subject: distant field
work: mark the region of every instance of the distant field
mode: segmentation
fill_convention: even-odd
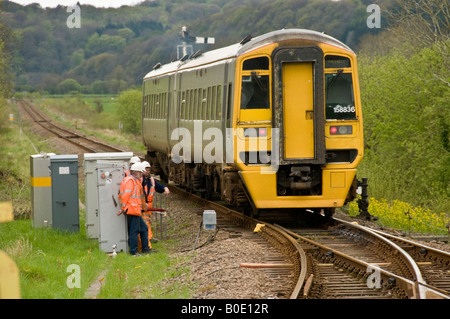
[[[67,97],[80,97],[81,100],[89,103],[94,110],[96,107],[96,101],[100,101],[103,106],[103,112],[111,114],[115,114],[116,109],[119,105],[118,100],[118,95],[114,95],[108,94],[109,95],[101,94],[90,94],[86,95],[48,95],[44,98],[50,98],[61,99]]]

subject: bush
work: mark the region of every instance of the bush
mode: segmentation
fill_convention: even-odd
[[[444,235],[448,233],[447,228],[450,223],[450,218],[443,212],[439,213],[435,213],[428,209],[423,208],[420,206],[415,207],[408,203],[395,199],[391,204],[385,199],[378,200],[372,197],[369,201],[369,206],[368,210],[371,215],[379,218],[379,223],[387,227],[391,227],[397,229],[422,233],[427,233],[440,234]],[[357,201],[349,202],[349,216],[357,216],[359,213]]]
[[[389,200],[400,199],[418,206],[425,206],[437,211],[446,211],[450,205],[450,150],[449,143],[450,121],[450,109],[448,105],[450,94],[447,84],[439,79],[436,75],[445,64],[439,52],[430,48],[425,48],[413,55],[405,50],[397,50],[385,56],[372,59],[362,56],[359,61],[360,69],[361,97],[363,109],[365,136],[365,158],[360,167],[360,176],[368,177],[371,195],[377,198],[385,198]]]
[[[117,110],[117,113],[123,126],[124,132],[135,134],[141,134],[141,124],[142,102],[142,92],[139,90],[133,89],[135,90],[128,90],[121,93],[119,97],[119,106]]]

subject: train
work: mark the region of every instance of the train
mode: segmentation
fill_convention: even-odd
[[[250,215],[285,210],[307,210],[329,216],[338,208],[355,198],[357,186],[356,168],[364,157],[363,125],[356,55],[346,44],[326,34],[306,29],[282,29],[255,37],[247,36],[239,43],[205,52],[199,51],[167,64],[158,63],[143,77],[142,135],[146,150],[146,158],[151,164],[152,173],[207,198],[217,199],[238,207]]]

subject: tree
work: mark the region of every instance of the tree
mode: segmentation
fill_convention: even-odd
[[[128,90],[121,93],[118,99],[119,103],[119,106],[117,110],[117,114],[122,122],[124,131],[134,134],[140,134],[141,130],[141,121],[142,99],[142,92],[139,90]]]
[[[0,96],[8,96],[12,88],[12,71],[10,62],[11,60],[11,54],[6,45],[11,41],[12,37],[12,33],[11,33],[10,29],[3,25],[0,19]]]
[[[66,79],[59,84],[57,89],[59,93],[63,94],[68,93],[74,91],[81,92],[81,86],[76,80],[72,79]]]

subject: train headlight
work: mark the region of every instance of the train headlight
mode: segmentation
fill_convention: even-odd
[[[351,135],[353,132],[352,126],[350,125],[341,125],[339,126],[330,126],[330,135]]]

